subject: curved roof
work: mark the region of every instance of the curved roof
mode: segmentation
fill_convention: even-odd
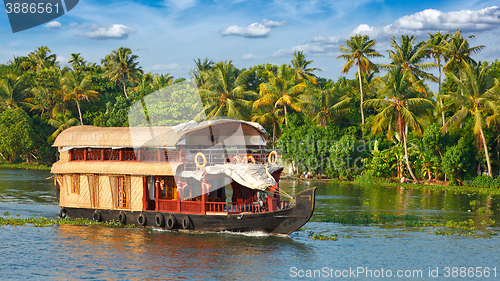
[[[264,128],[257,123],[238,120],[224,119],[208,121],[198,123],[193,121],[172,127],[106,127],[84,126],[74,126],[62,132],[56,139],[52,146],[57,147],[175,147],[180,140],[191,132],[202,132],[204,128],[209,137],[215,129],[228,129],[241,128],[244,134],[253,135],[259,135],[267,139],[267,133]]]

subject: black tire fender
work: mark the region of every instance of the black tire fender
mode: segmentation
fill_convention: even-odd
[[[60,211],[59,217],[62,218],[66,218],[67,216],[67,212],[66,208],[62,208]]]
[[[147,224],[147,220],[145,215],[141,212],[138,217],[137,220],[138,225],[143,226],[145,226]]]
[[[162,214],[156,214],[155,219],[155,223],[157,227],[163,227],[165,224],[165,220]]]
[[[118,217],[118,221],[122,224],[126,224],[126,214],[122,211],[121,210]]]
[[[176,216],[170,215],[167,220],[166,225],[167,228],[170,229],[174,229],[177,225],[177,221],[175,217]]]
[[[97,222],[100,222],[102,218],[101,215],[101,213],[97,210],[96,210],[93,215],[92,219]]]
[[[186,215],[182,220],[182,228],[185,229],[189,229],[191,226],[191,222],[189,216]]]

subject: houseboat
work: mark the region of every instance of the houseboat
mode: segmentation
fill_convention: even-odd
[[[261,231],[272,234],[287,235],[304,225],[312,216],[315,203],[315,187],[301,192],[292,197],[280,189],[279,182],[282,169],[280,156],[276,150],[266,149],[267,134],[264,128],[257,123],[226,119],[198,122],[193,121],[170,127],[111,127],[77,126],[67,129],[58,136],[53,146],[58,148],[59,160],[51,167],[59,190],[60,216],[75,218],[81,217],[101,221],[117,220],[122,223],[178,230],[187,230],[205,232],[231,231],[236,232]]]

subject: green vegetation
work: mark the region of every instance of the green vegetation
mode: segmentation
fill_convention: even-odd
[[[429,234],[442,235],[454,235],[473,238],[482,237],[490,238],[497,233],[491,231],[489,227],[494,227],[496,223],[494,220],[490,219],[480,221],[471,219],[460,221],[449,220],[445,221],[431,220],[426,220],[420,217],[413,215],[403,215],[399,216],[395,215],[375,215],[368,213],[355,212],[346,217],[336,218],[328,218],[324,222],[333,223],[337,223],[345,225],[377,225],[386,227],[391,226],[399,228],[408,229],[417,228],[421,231],[425,231]],[[308,237],[314,240],[338,240],[337,235],[330,236],[318,234],[310,232]],[[477,209],[477,214],[484,214],[484,207]],[[471,202],[471,205],[475,205],[477,202]]]
[[[97,222],[92,220],[80,218],[76,219],[64,218],[54,218],[56,219],[41,217],[36,217],[34,214],[33,217],[26,218],[6,217],[0,217],[0,225],[22,226],[45,227],[49,227],[55,225],[97,225],[109,227],[117,227],[134,228],[136,225],[124,225],[119,222],[114,220],[107,222]],[[3,216],[9,216],[9,213],[4,213]]]
[[[42,46],[30,53],[0,65],[0,162],[9,164],[36,163],[50,165],[56,161],[56,151],[51,146],[58,135],[68,127],[85,124],[104,127],[138,125],[129,123],[127,116],[130,107],[138,101],[141,105],[154,99],[152,93],[168,86],[170,95],[165,99],[148,103],[147,117],[155,116],[156,126],[170,126],[173,120],[201,120],[225,116],[258,122],[269,132],[270,145],[281,150],[285,162],[290,165],[295,175],[309,174],[316,177],[363,182],[449,184],[448,190],[461,190],[458,186],[469,185],[470,189],[495,193],[500,190],[497,178],[500,172],[500,62],[476,62],[473,57],[485,47],[472,45],[473,37],[456,32],[430,34],[427,38],[405,35],[392,37],[390,50],[376,50],[376,40],[356,34],[340,46],[341,55],[337,59],[346,60],[341,72],[351,73],[352,79],[342,76],[335,80],[318,76],[319,71],[303,52],[294,52],[289,64],[275,65],[267,63],[239,70],[231,61],[214,62],[209,59],[196,59],[190,80],[197,86],[189,88],[181,77],[176,79],[168,74],[144,73],[139,63],[140,58],[125,46],[113,50],[98,63],[87,62],[79,53],[73,53],[68,62],[71,66],[61,67],[48,47]],[[370,60],[382,56],[386,51],[388,63],[376,64]],[[437,93],[430,90],[432,82],[439,84]],[[185,97],[198,91],[201,99]],[[438,76],[431,74],[434,68]]]

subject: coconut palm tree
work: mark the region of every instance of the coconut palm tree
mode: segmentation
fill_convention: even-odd
[[[443,126],[446,122],[443,103],[441,95],[441,84],[442,70],[441,59],[448,60],[444,53],[443,48],[447,43],[447,41],[451,34],[443,34],[440,32],[438,32],[434,34],[430,34],[430,38],[427,42],[426,46],[427,52],[427,58],[433,58],[435,63],[438,65],[439,74],[438,77],[438,99],[439,101],[442,121]]]
[[[350,111],[349,106],[352,98],[341,94],[336,86],[330,83],[326,86],[318,89],[314,89],[311,94],[302,96],[305,103],[306,111],[312,115],[312,121],[326,128],[329,120],[337,116],[341,116],[346,114]]]
[[[500,90],[500,84],[497,78],[494,85],[492,82],[492,77],[487,66],[480,66],[476,69],[462,61],[461,72],[461,78],[452,73],[449,74],[449,79],[458,85],[461,90],[461,95],[455,94],[450,94],[443,97],[452,103],[462,107],[462,109],[455,113],[445,124],[443,130],[454,125],[461,124],[465,120],[467,116],[472,116],[474,120],[473,132],[476,137],[483,146],[489,176],[493,177],[487,143],[484,135],[483,128],[486,120],[492,122],[493,118],[484,120],[489,115],[494,116],[494,111],[497,107],[500,100],[499,96]]]
[[[283,112],[285,124],[287,124],[287,116],[288,112],[287,107],[300,113],[302,110],[301,104],[304,102],[299,98],[303,94],[307,87],[306,83],[296,81],[295,76],[292,69],[285,64],[282,64],[278,69],[276,75],[269,71],[268,74],[270,78],[269,83],[261,83],[259,86],[259,90],[260,98],[252,104],[256,108],[267,105],[274,105],[275,108],[283,108]]]
[[[74,71],[69,71],[61,80],[62,89],[65,95],[64,96],[63,101],[74,99],[76,103],[78,109],[80,124],[83,125],[83,121],[80,106],[79,101],[84,99],[88,101],[91,99],[97,99],[98,92],[91,89],[91,81],[90,76],[85,76],[81,74]]]
[[[374,117],[372,130],[373,134],[381,131],[387,126],[387,138],[391,140],[396,131],[403,143],[407,167],[410,174],[414,181],[418,184],[418,181],[412,170],[409,160],[408,153],[407,139],[409,126],[420,136],[422,135],[422,125],[419,117],[423,115],[428,114],[433,105],[431,101],[425,98],[419,97],[420,93],[425,89],[422,85],[424,80],[413,81],[413,74],[410,69],[403,70],[400,65],[389,70],[386,79],[379,79],[381,87],[378,93],[386,98],[380,99],[372,99],[365,102],[365,106],[370,106],[376,108],[380,108],[380,112]]]
[[[30,106],[24,101],[25,95],[29,90],[24,88],[21,77],[17,76],[13,74],[8,74],[5,78],[0,80],[0,105],[9,108],[19,108],[25,106]]]
[[[463,38],[459,29],[452,35],[450,35],[449,41],[441,48],[445,55],[449,60],[444,66],[443,69],[448,72],[455,70],[457,70],[460,80],[461,81],[463,62],[474,66],[478,64],[471,58],[471,55],[478,53],[486,46],[482,45],[476,46],[471,48],[468,39],[474,38],[473,34],[467,37],[468,38]],[[463,96],[463,89],[461,89],[461,93]]]
[[[434,63],[423,63],[424,58],[425,59],[428,52],[426,42],[422,41],[417,43],[415,42],[417,37],[406,35],[401,35],[401,44],[398,44],[394,36],[391,39],[391,45],[394,50],[388,50],[389,56],[392,61],[391,66],[401,66],[402,71],[403,70],[409,69],[413,75],[412,79],[415,81],[421,78],[436,82],[438,81],[437,77],[425,71],[439,66]]]
[[[53,108],[52,112],[51,117],[48,122],[48,124],[58,129],[48,138],[48,142],[52,143],[59,134],[64,130],[68,128],[78,124],[78,120],[72,116],[72,115],[71,111],[61,108],[61,106],[57,106]]]
[[[39,46],[35,51],[31,52],[28,56],[29,60],[23,62],[23,68],[28,71],[35,72],[39,72],[44,69],[58,66],[56,59],[56,54],[50,54],[51,50],[46,46]]]
[[[142,68],[139,66],[137,61],[138,57],[137,55],[133,55],[131,50],[129,48],[121,47],[116,50],[114,50],[101,61],[105,68],[106,72],[105,76],[107,77],[116,84],[119,81],[121,81],[123,86],[125,97],[128,98],[126,83],[129,80],[134,80],[135,74],[143,74]]]
[[[152,82],[150,84],[151,88],[152,86],[153,91],[156,91],[168,86],[172,85],[174,81],[173,76],[172,76],[169,74],[163,74],[157,75],[159,74],[153,74],[152,78]]]
[[[81,67],[86,65],[86,61],[84,59],[81,55],[81,53],[73,53],[72,52],[71,57],[68,61],[68,63],[72,64],[74,70],[76,70]]]
[[[366,123],[365,122],[363,107],[364,98],[363,94],[362,79],[362,73],[367,73],[371,70],[375,72],[379,72],[377,65],[371,62],[368,58],[382,57],[382,55],[375,51],[374,47],[377,41],[373,40],[370,40],[368,36],[355,35],[346,40],[347,47],[341,46],[339,47],[342,55],[338,56],[337,59],[342,58],[346,60],[346,64],[343,66],[342,73],[346,73],[350,70],[352,66],[356,64],[358,67],[358,76],[360,92],[360,99],[361,97],[360,105],[362,124]]]
[[[302,51],[297,51],[293,53],[293,57],[294,57],[291,62],[292,64],[292,68],[294,69],[295,73],[295,78],[297,81],[301,81],[306,80],[310,81],[312,84],[317,85],[317,76],[311,72],[318,70],[321,71],[321,69],[317,68],[309,68],[309,65],[313,62],[312,60],[308,61],[306,61],[305,56]]]
[[[268,124],[272,124],[273,128],[273,149],[276,149],[276,144],[279,128],[277,125],[283,123],[284,118],[282,113],[283,109],[281,108],[277,108],[271,104],[269,105],[263,106],[256,108],[256,112],[254,112],[254,116],[252,117],[252,121],[264,125]]]
[[[191,70],[191,74],[192,74],[196,83],[199,88],[203,88],[205,84],[203,77],[202,78],[203,73],[208,73],[214,65],[213,61],[207,58],[206,58],[202,61],[199,57],[198,59],[194,61],[196,65],[196,69],[195,70]]]
[[[199,91],[203,105],[203,111],[195,117],[198,119],[204,114],[206,114],[206,119],[225,116],[245,120],[250,120],[252,111],[252,102],[256,96],[256,92],[247,91],[246,86],[247,78],[249,74],[248,70],[240,73],[234,66],[231,61],[225,61],[215,64],[209,72],[204,72],[200,75],[205,82],[205,86]]]

